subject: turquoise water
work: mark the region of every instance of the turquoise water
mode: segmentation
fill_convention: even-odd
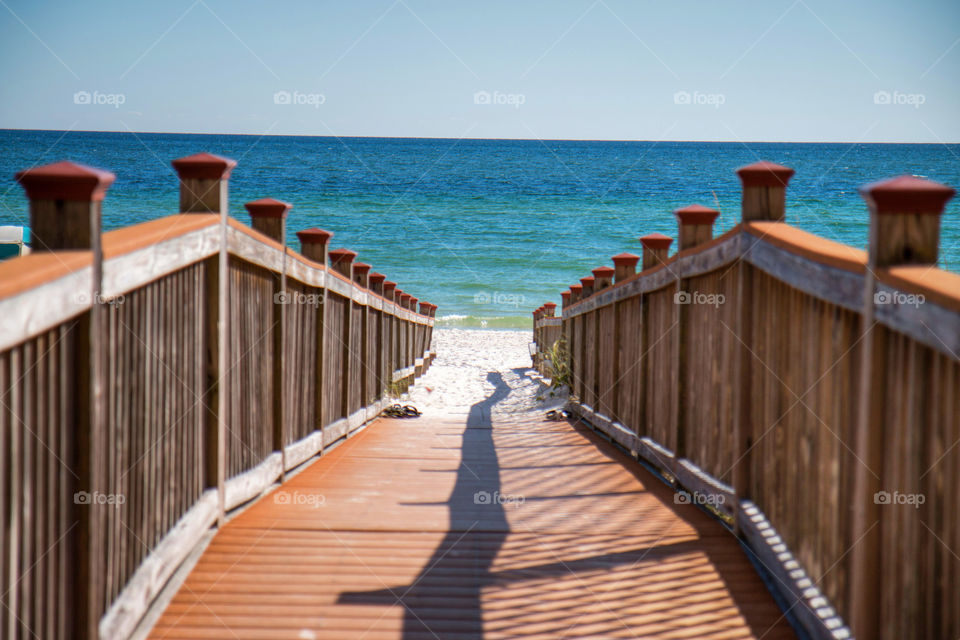
[[[0,191],[0,224],[28,224],[27,202],[12,176],[17,170],[66,158],[113,171],[118,176],[104,203],[104,228],[111,229],[177,212],[177,181],[168,161],[201,150],[228,156],[239,161],[230,184],[231,215],[249,222],[242,203],[261,197],[277,197],[294,204],[288,220],[288,241],[298,247],[294,231],[316,226],[335,232],[333,247],[348,247],[411,294],[439,305],[444,324],[506,328],[529,326],[529,311],[546,301],[559,302],[559,292],[620,251],[640,252],[637,236],[656,231],[676,236],[673,209],[696,202],[720,209],[716,234],[737,224],[740,190],[734,169],[762,158],[793,167],[797,172],[788,191],[788,221],[808,231],[858,247],[866,246],[867,212],[856,189],[867,182],[908,172],[956,186],[960,183],[960,145],[532,141],[193,135],[34,131],[0,131],[0,175],[7,182]],[[950,203],[942,223],[941,266],[960,271],[960,208],[955,200]]]

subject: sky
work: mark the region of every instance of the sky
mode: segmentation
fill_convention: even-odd
[[[0,0],[0,128],[308,135],[471,138],[879,142],[960,142],[960,1],[921,0],[917,2],[784,0],[728,3],[705,0],[646,2],[606,0],[461,2],[436,0],[274,1],[169,0],[162,2]]]

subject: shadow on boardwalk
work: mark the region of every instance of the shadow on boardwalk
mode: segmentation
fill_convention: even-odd
[[[444,623],[436,623],[445,610],[455,610],[456,638],[483,638],[481,595],[484,588],[493,581],[490,569],[508,534],[510,528],[499,496],[501,488],[499,468],[493,437],[491,414],[494,406],[510,395],[510,388],[499,372],[488,372],[487,381],[494,385],[494,390],[487,398],[471,406],[462,439],[461,456],[454,487],[448,502],[450,526],[443,540],[412,584],[378,591],[342,594],[339,601],[345,604],[404,605],[403,638],[444,637]],[[466,581],[456,579],[466,570],[474,579]],[[482,532],[476,530],[481,523],[477,516],[482,514]]]

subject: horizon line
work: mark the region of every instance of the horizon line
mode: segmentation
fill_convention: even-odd
[[[853,144],[876,145],[888,144],[917,145],[921,144],[946,146],[960,144],[960,142],[946,142],[942,141],[930,142],[908,141],[891,142],[887,141],[823,140],[745,140],[661,139],[657,140],[645,139],[601,138],[542,138],[472,137],[418,136],[337,135],[307,134],[273,134],[209,132],[108,130],[24,128],[8,127],[0,127],[0,131],[75,133],[120,133],[160,135],[229,136],[264,137],[296,137],[305,138],[410,140],[497,141],[538,142],[645,142],[653,143],[678,142],[753,144]]]

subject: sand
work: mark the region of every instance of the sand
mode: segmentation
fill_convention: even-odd
[[[528,345],[532,338],[532,331],[439,328],[434,330],[432,348],[438,355],[427,373],[418,380],[404,401],[415,406],[426,415],[462,415],[479,412],[486,417],[547,411],[562,406],[566,400],[566,394],[554,392],[543,384],[531,364]]]

